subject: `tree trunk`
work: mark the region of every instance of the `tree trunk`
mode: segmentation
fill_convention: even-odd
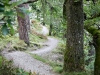
[[[51,22],[50,27],[49,33],[50,37],[52,34],[52,30],[53,26]]]
[[[27,28],[29,32],[30,30],[30,19],[28,14],[26,14],[26,18]],[[24,8],[27,9],[29,9],[29,4],[24,4]]]
[[[19,37],[21,40],[25,40],[23,41],[28,45],[29,45],[29,41],[28,30],[30,30],[29,16],[20,9],[22,7],[26,8],[28,6],[26,4],[22,4],[18,6],[20,7],[17,9],[17,16],[18,24],[19,28],[18,26],[19,30],[18,28],[19,33]]]
[[[46,14],[46,1],[45,0],[41,0],[42,4],[43,16],[43,25],[45,26]]]
[[[67,22],[67,37],[66,48],[64,56],[64,71],[66,72],[83,71],[84,69],[84,58],[83,43],[83,31],[84,33],[83,28],[84,30],[83,22],[83,18],[84,20],[83,15],[83,1],[81,0],[76,0],[78,1],[74,0],[65,0],[66,2],[66,6],[65,10],[66,8]]]
[[[96,28],[92,26],[86,25],[85,24],[85,29],[90,33],[92,34],[93,38],[93,44],[95,48],[95,54],[96,52],[95,57],[94,70],[94,75],[100,75],[100,30],[99,30]]]
[[[50,28],[49,33],[50,37],[52,35],[53,23],[52,25],[53,16],[52,18],[53,14],[52,16],[53,12],[51,7],[50,10],[50,26],[49,30]]]
[[[95,51],[96,49],[96,54],[94,66],[94,75],[100,75],[100,29],[98,34],[98,31],[97,34],[94,36],[93,36]]]

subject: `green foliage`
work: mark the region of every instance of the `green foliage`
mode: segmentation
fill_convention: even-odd
[[[0,13],[4,12],[4,7],[5,7],[0,1]]]
[[[89,1],[86,1],[88,2],[84,1],[84,12],[85,12],[87,16],[87,19],[84,23],[86,27],[85,28],[86,30],[87,27],[87,30],[90,29],[91,26],[91,31],[89,33],[86,31],[85,31],[84,40],[84,45],[85,59],[85,69],[88,71],[94,71],[94,68],[95,64],[94,66],[95,56],[95,49],[93,45],[94,44],[93,41],[93,35],[92,37],[91,33],[95,34],[94,28],[99,29],[100,24],[99,20],[100,22],[100,16],[99,18],[100,12],[100,1],[99,0],[95,2],[97,3],[94,5],[92,1],[93,0]],[[89,53],[92,52],[92,53],[90,56]]]
[[[14,30],[12,24],[14,17],[15,15],[16,17],[16,12],[15,8],[17,8],[17,6],[23,3],[29,1],[27,0],[21,0],[14,2],[10,0],[1,0],[0,3],[0,14],[4,15],[3,16],[0,20],[1,21],[5,22],[4,23],[2,28],[2,32],[5,36],[6,35],[9,33],[12,35],[14,35]],[[22,8],[19,8],[23,11],[21,12],[28,14],[28,11],[26,9]],[[5,24],[6,24],[6,25],[5,26]]]
[[[95,5],[93,4],[92,0],[88,2],[86,1],[84,1],[84,11],[89,19],[89,17],[93,17],[95,14],[95,16],[99,14],[100,12],[100,1],[98,0]]]
[[[4,23],[2,27],[2,32],[5,36],[6,35],[11,32],[12,36],[14,34],[14,30],[11,28],[14,28],[10,25],[12,25],[11,20],[11,18],[12,20],[11,15],[13,15],[13,13],[12,8],[9,8],[10,4],[9,6],[9,0],[4,1],[2,0],[1,3],[2,3],[4,8],[0,7],[0,9],[3,9],[5,11],[1,12],[0,13],[0,14],[4,15],[3,16],[0,21],[4,21]]]
[[[36,59],[45,63],[46,63],[46,60],[39,56],[35,54],[32,54],[30,53],[31,56]]]
[[[12,2],[11,7],[12,8],[17,6],[23,3],[29,1],[27,0],[19,0],[15,2]]]
[[[57,0],[47,0],[45,1],[45,5],[43,5],[44,0],[41,1],[41,0],[33,4],[32,5],[32,9],[33,7],[32,13],[33,11],[36,16],[37,14],[37,17],[36,18],[42,22],[43,23],[44,21],[46,25],[49,25],[48,27],[50,28],[50,25],[53,25],[52,26],[52,30],[51,28],[52,32],[52,35],[59,36],[59,37],[63,37],[65,30],[66,26],[64,22],[63,24],[62,10],[63,6],[62,8],[63,2],[64,0],[61,1]],[[31,18],[35,18],[34,16]]]
[[[59,66],[55,67],[54,66],[53,70],[58,73],[62,73],[63,71],[63,67]]]
[[[26,72],[22,69],[16,69],[16,74],[14,75],[30,75],[31,73]]]
[[[4,60],[2,62],[2,66],[0,66],[0,75],[14,75],[15,73],[15,69],[14,71],[12,64],[11,66],[11,61],[6,61],[5,59],[1,59]]]
[[[53,52],[55,53],[59,53],[59,54],[63,55],[66,47],[66,40],[64,39],[58,39],[60,40],[57,47]]]
[[[88,71],[93,71],[94,70],[94,66],[95,54],[94,55],[95,50],[92,44],[92,38],[91,34],[90,34],[86,31],[85,30],[84,37],[84,46],[85,60],[85,69]],[[92,53],[91,54],[91,52],[92,52]]]
[[[30,45],[28,48],[27,46],[24,42],[23,40],[19,40],[19,38],[18,31],[16,26],[14,26],[14,30],[16,30],[15,36],[14,34],[13,36],[9,34],[10,35],[6,35],[7,33],[7,30],[4,28],[0,28],[3,30],[2,33],[4,32],[4,34],[7,36],[5,36],[1,34],[0,37],[0,45],[1,43],[0,48],[2,50],[4,50],[6,47],[8,51],[13,51],[17,50],[21,51],[26,50],[35,50],[43,47],[44,45],[38,43],[44,42],[48,39],[44,38],[41,34],[41,38],[39,35],[38,33],[38,35],[33,33],[33,31],[31,31],[29,35],[30,39]],[[38,24],[35,25],[37,26],[32,25],[31,28],[35,28],[33,30],[37,31],[35,32],[40,32],[42,29],[40,25],[39,24],[39,22],[37,22]],[[8,31],[9,32],[11,29],[9,30]],[[7,24],[6,27],[7,29]],[[35,30],[38,29],[40,30]],[[13,30],[13,27],[12,29]]]
[[[66,72],[68,73],[64,73],[64,75],[93,75],[91,73],[83,72],[68,72],[70,73]]]
[[[2,63],[2,56],[0,56],[0,63]],[[3,65],[1,64],[0,64],[1,67]]]
[[[1,46],[0,44],[0,49],[4,50],[6,48],[9,50],[7,51],[20,50],[26,50],[27,45],[23,42],[25,41],[19,40],[19,38],[15,36],[8,35],[4,36],[2,34],[0,38],[0,42]]]
[[[5,25],[7,24],[3,25],[1,30],[2,30],[3,35],[7,35],[9,32],[7,25]]]

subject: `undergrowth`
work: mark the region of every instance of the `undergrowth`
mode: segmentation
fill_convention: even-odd
[[[18,25],[16,25],[14,26],[15,34],[14,35],[10,35],[10,34],[4,36],[1,31],[0,33],[1,33],[0,36],[0,50],[4,50],[6,48],[11,51],[17,50],[24,51],[22,50],[27,50],[28,48],[27,44],[25,43],[24,42],[24,41],[19,39],[18,28],[17,30],[18,26],[17,28]],[[31,46],[34,50],[34,47],[38,46],[37,47],[37,48],[41,48],[40,44],[38,45],[39,44],[37,43],[44,42],[47,40],[47,37],[42,35],[43,34],[40,34],[42,29],[42,25],[40,25],[40,22],[36,20],[32,20],[33,23],[31,23],[30,28],[31,28],[29,34],[30,48]],[[0,29],[1,30],[1,27]]]
[[[67,72],[62,75],[93,75],[91,73],[87,72],[71,72],[69,73]]]
[[[0,75],[37,75],[35,72],[31,73],[32,72],[27,72],[22,69],[16,68],[12,65],[14,63],[11,61],[9,61],[4,58],[1,56],[0,57]]]
[[[28,47],[26,43],[22,40],[20,40],[18,36],[13,36],[9,35],[3,36],[3,34],[1,38],[0,36],[0,50],[8,49],[6,50],[10,51],[8,52],[18,50],[19,51],[23,51],[31,49],[34,49],[32,50],[40,48],[44,45],[39,44],[39,42],[45,42],[47,39],[42,38],[42,39],[36,35],[34,34],[35,35],[31,34],[30,35],[30,46]]]
[[[54,53],[58,53],[62,55],[64,54],[64,51],[66,47],[66,40],[64,38],[63,40],[59,38],[59,42],[56,49],[53,50]]]

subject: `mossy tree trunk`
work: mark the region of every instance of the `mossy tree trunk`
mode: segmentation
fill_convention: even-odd
[[[83,16],[83,1],[81,0],[64,0],[66,1],[65,4],[64,8],[66,13],[64,13],[66,17],[64,18],[67,19],[67,36],[66,49],[64,53],[65,53],[64,56],[64,72],[74,72],[83,71],[84,69],[84,58],[83,43],[83,31],[84,33],[83,28],[84,30],[83,19],[84,19]]]
[[[29,45],[29,41],[28,30],[30,30],[29,16],[25,13],[21,10],[23,9],[19,9],[22,8],[22,7],[27,9],[27,5],[26,4],[22,4],[18,6],[20,8],[17,8],[17,15],[18,25],[19,37],[21,40],[25,40],[23,41],[28,45]]]
[[[52,33],[53,26],[52,22],[53,16],[52,18],[53,14],[52,8],[50,8],[50,27],[49,34],[51,37]]]
[[[30,30],[30,19],[29,14],[26,14],[26,18],[27,28],[29,32]],[[27,9],[29,9],[29,4],[24,4],[24,8]]]
[[[94,70],[94,75],[100,75],[100,30],[92,26],[86,25],[85,24],[85,29],[90,33],[92,34],[93,38],[93,44],[95,48],[95,54],[96,52],[95,57]]]
[[[42,8],[43,14],[43,24],[45,27],[46,15],[46,1],[45,0],[41,0],[42,4]]]

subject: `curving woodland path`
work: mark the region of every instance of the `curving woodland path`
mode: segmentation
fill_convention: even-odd
[[[12,60],[14,62],[13,65],[20,68],[24,69],[26,71],[31,72],[29,71],[34,72],[39,75],[58,75],[54,73],[53,73],[52,69],[53,68],[48,65],[42,62],[37,60],[32,57],[27,53],[20,51],[9,52],[9,53],[4,51],[3,50],[2,55],[8,59],[8,60]],[[48,46],[45,47],[37,50],[36,51],[32,51],[29,53],[37,54],[41,56],[45,54],[49,54],[47,53],[50,52],[55,48],[57,47],[58,41],[58,40],[54,38],[48,37],[48,41],[44,43],[48,45]]]
[[[49,52],[51,52],[55,47],[56,49],[57,43],[58,45],[58,40],[54,38],[48,37],[48,41],[44,43],[45,45],[46,43],[47,47],[44,47],[35,51],[31,51],[30,53],[41,55],[41,56],[48,53]]]

